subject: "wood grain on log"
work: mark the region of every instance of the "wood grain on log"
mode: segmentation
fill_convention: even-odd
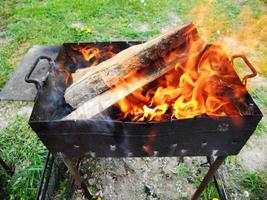
[[[186,62],[191,59],[195,59],[205,50],[206,44],[203,40],[200,39],[192,41],[190,39],[188,44],[194,42],[194,48],[189,48],[177,49],[172,52],[164,58],[159,59],[158,61],[153,63],[149,68],[145,68],[141,70],[133,75],[121,81],[115,86],[104,92],[98,95],[84,103],[80,106],[74,111],[63,119],[67,120],[90,119],[91,118],[105,110],[126,96],[133,92],[137,89],[144,86],[162,76],[179,65]]]
[[[107,108],[111,106],[124,97],[133,92],[137,89],[149,83],[163,75],[175,67],[170,65],[158,71],[155,71],[149,75],[145,74],[143,75],[145,76],[140,75],[135,78],[128,80],[127,79],[113,88],[108,90],[105,92],[91,99],[80,106],[74,111],[66,117],[64,118],[69,120],[72,119],[88,119],[103,111]]]
[[[186,42],[188,37],[198,37],[196,27],[192,24],[190,24],[185,26],[174,29],[164,34],[145,43],[133,46],[124,50],[117,54],[113,57],[95,66],[90,67],[83,76],[75,80],[67,89],[64,96],[67,103],[69,103],[73,108],[77,108],[90,99],[99,95],[120,82],[125,79],[131,76],[138,71],[151,65],[155,61],[164,56],[173,50],[176,49],[188,50],[189,46]]]

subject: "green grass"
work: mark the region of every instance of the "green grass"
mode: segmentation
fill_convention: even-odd
[[[69,0],[65,1],[55,0],[53,1],[49,0],[45,1],[29,0],[20,1],[14,6],[17,1],[11,1],[4,0],[4,12],[0,12],[0,18],[4,19],[0,26],[1,31],[0,36],[5,41],[9,41],[0,49],[0,89],[9,78],[14,69],[16,63],[11,59],[12,55],[16,55],[16,50],[22,48],[23,44],[28,44],[25,46],[31,46],[35,44],[48,44],[53,45],[61,44],[65,42],[92,41],[103,41],[118,40],[135,39],[144,40],[157,34],[160,32],[161,27],[167,25],[168,15],[169,12],[176,12],[183,17],[185,12],[189,12],[195,1],[189,1],[187,4],[182,1],[169,0],[153,1],[147,1],[144,5],[138,0],[125,1],[121,0],[113,1],[110,0],[106,1],[102,0],[96,1],[79,1]],[[74,24],[78,22],[87,28],[93,29],[91,33],[75,28]],[[143,31],[139,29],[138,24],[145,23],[149,25],[149,31]]]
[[[187,175],[189,171],[187,167],[185,167],[184,163],[180,163],[177,167],[176,170],[178,174],[182,176],[186,176]]]
[[[265,111],[267,108],[267,88],[266,86],[262,86],[256,89],[251,92],[251,95],[256,102],[260,107],[262,112],[263,112],[263,115],[265,115]],[[258,125],[256,130],[255,133],[257,136],[261,136],[266,133],[267,133],[267,126],[263,119],[261,120]]]
[[[227,166],[232,165],[236,165],[240,162],[240,158],[237,156],[229,156],[225,159],[225,163],[224,161],[225,165],[229,165]]]
[[[219,195],[213,181],[213,178],[208,184],[204,191],[203,190],[203,194],[202,194],[200,199],[205,200],[210,200],[214,198],[219,198]],[[194,182],[196,187],[200,187],[199,186],[204,177],[206,173],[204,169],[202,168],[200,168],[200,173],[198,174],[194,174],[193,177]]]
[[[249,198],[242,198],[246,199],[261,200],[266,198],[267,192],[266,187],[267,189],[267,172],[266,170],[254,172],[249,170],[241,165],[240,166],[240,161],[238,156],[228,156],[224,165],[225,169],[229,175],[227,176],[226,181],[226,191],[227,191],[229,195],[238,194],[244,197],[244,193],[246,190],[249,194]],[[240,196],[236,198],[238,198],[242,199]]]
[[[241,6],[239,4],[235,3],[232,3],[234,2],[230,0],[226,0],[224,1],[217,1],[217,4],[215,6],[215,10],[212,12],[216,12],[214,13],[219,14],[224,13],[226,17],[227,20],[230,21],[236,19],[239,14],[240,14],[241,10]]]
[[[94,196],[98,191],[99,191],[97,187],[93,185],[90,189],[90,190]]]
[[[267,128],[264,122],[262,121],[264,120],[260,121],[256,129],[255,134],[258,136],[262,136],[262,135],[267,133]]]
[[[182,197],[178,197],[177,200],[186,200],[186,198]]]
[[[260,86],[262,87],[258,88],[253,91],[252,92],[251,94],[254,99],[260,104],[264,106],[266,109],[267,107],[267,86]]]
[[[121,0],[114,1],[110,0],[87,1],[65,0],[67,1],[53,0],[46,0],[42,1],[34,0],[2,0],[0,15],[1,20],[0,25],[0,37],[1,41],[6,41],[1,45],[0,54],[0,89],[4,84],[14,70],[16,63],[10,58],[16,56],[18,49],[26,51],[27,48],[35,44],[47,44],[54,45],[61,44],[65,42],[90,41],[101,41],[135,39],[144,40],[158,34],[164,26],[174,23],[169,15],[173,13],[181,19],[185,21],[194,21],[195,14],[191,10],[201,4],[208,5],[209,0],[191,0],[187,1],[179,0],[146,0],[144,4],[139,0],[131,0],[127,1]],[[229,29],[229,23],[239,23],[236,19],[241,12],[242,6],[234,3],[230,0],[224,1],[213,1],[214,6],[206,16],[207,20],[214,19],[215,22],[224,23],[224,27]],[[255,17],[261,14],[259,2],[254,0],[249,2],[244,3],[251,7],[256,12]],[[93,29],[90,33],[73,27],[78,22],[86,28]],[[143,31],[137,24],[145,24],[149,27],[147,31]]]
[[[254,172],[245,172],[242,176],[240,182],[242,189],[248,191],[250,194],[250,199],[259,199],[257,200],[265,199],[267,195],[267,172],[262,173]]]
[[[184,164],[185,163],[179,163],[179,164],[176,169],[176,172],[182,177],[192,177],[192,180],[197,188],[200,184],[204,177],[206,173],[206,172],[205,168],[201,167],[198,169],[197,173],[191,169],[187,168]],[[201,197],[202,200],[210,200],[214,198],[218,198],[219,196],[216,188],[212,179],[208,184],[203,193]],[[200,164],[198,163],[194,163],[194,165],[198,166]],[[184,199],[184,197],[180,197],[177,199]]]
[[[27,119],[21,116],[17,116],[15,120],[5,129],[0,132],[0,154],[3,159],[8,163],[15,167],[15,174],[11,177],[7,175],[1,180],[1,184],[5,184],[5,187],[1,187],[0,199],[33,199],[36,189],[38,183],[40,178],[40,173],[43,167],[44,162],[44,158],[46,154],[46,150],[34,132],[33,133],[27,123]],[[1,174],[5,174],[2,168],[1,169]]]
[[[71,189],[71,185],[68,177],[66,176],[64,177],[62,182],[60,182],[59,190],[57,194],[55,196],[55,200],[65,200],[68,196]]]

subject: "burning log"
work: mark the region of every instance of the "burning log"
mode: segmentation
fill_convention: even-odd
[[[180,46],[167,54],[153,63],[148,67],[143,68],[124,79],[118,82],[108,90],[92,98],[81,105],[74,111],[64,118],[67,120],[76,119],[88,119],[93,117],[99,113],[105,110],[109,107],[113,105],[117,102],[137,89],[142,87],[162,76],[171,70],[183,63],[189,60],[198,57],[204,50],[207,44],[202,40],[200,39],[194,26],[193,27],[194,31],[190,30],[190,35],[187,35],[188,32],[185,33],[187,37],[181,36],[180,42]],[[87,72],[90,73],[90,71]]]
[[[173,68],[173,66],[169,66],[159,70],[153,70],[154,72],[150,75],[145,75],[145,73],[139,73],[138,78],[130,78],[128,81],[127,79],[123,81],[117,86],[112,89],[110,89],[103,93],[91,99],[80,106],[74,111],[66,117],[64,118],[67,119],[88,119],[103,111],[114,104],[118,101],[134,91],[139,88],[151,82],[159,77],[163,75],[171,69]]]
[[[113,57],[99,64],[99,65],[90,67],[83,75],[78,78],[76,77],[71,85],[67,89],[64,96],[67,103],[69,103],[73,108],[77,108],[90,99],[106,91],[110,88],[116,85],[123,80],[131,76],[138,71],[151,65],[155,61],[165,56],[174,49],[180,49],[182,53],[186,52],[192,44],[187,44],[189,38],[193,38],[195,40],[199,39],[196,28],[192,23],[181,28],[177,28],[166,33],[145,43],[131,47],[119,53]]]

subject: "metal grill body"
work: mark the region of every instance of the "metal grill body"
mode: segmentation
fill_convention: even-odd
[[[38,135],[45,145],[52,153],[61,152],[69,156],[79,157],[85,155],[101,157],[134,157],[157,156],[219,156],[234,155],[238,153],[252,134],[256,128],[258,123],[263,116],[249,94],[246,95],[246,101],[250,109],[250,114],[242,116],[243,121],[242,126],[236,127],[233,122],[238,116],[227,116],[217,117],[201,116],[189,119],[179,119],[156,122],[125,122],[114,120],[111,114],[109,117],[101,116],[95,119],[85,120],[62,120],[62,118],[72,111],[71,107],[64,102],[64,92],[66,88],[63,78],[55,78],[55,73],[52,68],[44,82],[40,84],[33,111],[29,123],[32,128]],[[81,59],[81,55],[76,55],[73,51],[73,47],[89,45],[103,51],[111,46],[115,54],[132,45],[137,44],[141,42],[122,42],[100,43],[64,44],[56,60],[53,64],[55,68],[62,66],[68,71],[73,72],[78,68],[82,68],[92,64]],[[104,57],[101,61],[109,58]]]

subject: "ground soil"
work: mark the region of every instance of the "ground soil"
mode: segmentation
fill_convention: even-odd
[[[97,193],[107,200],[120,199],[129,199],[133,200],[148,199],[157,199],[172,200],[181,197],[188,199],[192,196],[196,188],[192,176],[194,176],[198,173],[200,168],[199,164],[206,162],[205,158],[199,157],[191,158],[187,157],[182,161],[177,157],[159,158],[153,157],[155,158],[114,158],[88,159],[84,159],[82,163],[82,170],[84,173],[89,171],[87,167],[94,163],[96,164],[93,171],[86,173],[85,180],[91,188],[96,187]],[[177,168],[181,162],[187,171],[179,174]],[[77,193],[75,199],[81,195]]]

